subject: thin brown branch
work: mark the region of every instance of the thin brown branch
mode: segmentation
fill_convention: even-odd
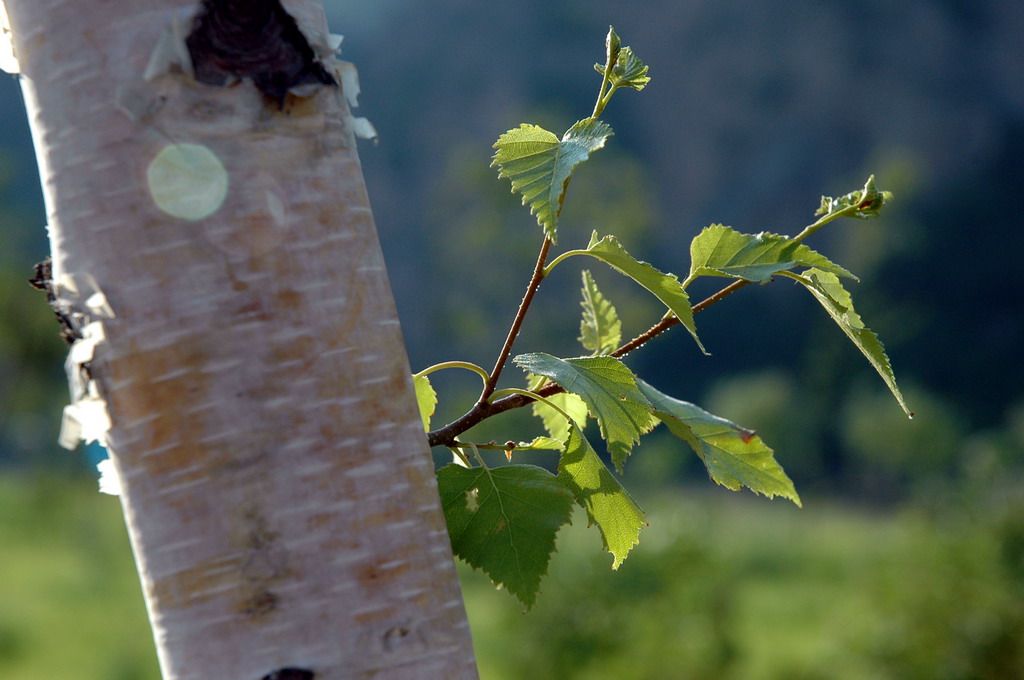
[[[544,277],[544,270],[546,261],[552,242],[549,237],[545,237],[531,278],[504,343],[493,368],[480,396],[478,403],[486,402],[496,388],[498,381],[511,352],[512,347],[519,333],[532,300]]]
[[[619,358],[640,347],[670,328],[680,323],[678,317],[672,316],[667,316],[643,333],[637,336],[611,353],[611,356]],[[750,283],[746,280],[737,280],[692,307],[692,313],[696,314]]]
[[[737,280],[722,289],[716,293],[703,300],[692,307],[693,314],[696,314],[710,306],[716,303],[752,282],[745,280]]]
[[[458,436],[480,422],[490,417],[512,409],[521,407],[530,403],[534,400],[522,394],[514,394],[488,403],[485,396],[469,411],[458,419],[439,429],[428,433],[429,446],[452,445]],[[645,344],[679,322],[678,317],[666,317],[643,333],[612,352],[612,356],[620,357]],[[751,283],[745,280],[737,280],[693,306],[693,313],[696,314]],[[518,324],[514,323],[502,352],[501,367],[507,360],[514,337],[522,323],[521,316],[517,315]],[[563,392],[563,388],[555,383],[551,383],[538,391],[538,395],[546,397]],[[526,294],[531,298],[536,288],[537,269]],[[484,389],[488,396],[493,393],[497,380],[494,376],[500,369],[492,372],[493,385],[489,380],[490,391]],[[543,261],[546,257],[546,249],[542,249],[541,256],[538,260],[538,269],[543,270]],[[523,303],[528,307],[529,303],[525,295],[519,310],[524,313]],[[550,242],[546,240],[544,245],[549,247]]]

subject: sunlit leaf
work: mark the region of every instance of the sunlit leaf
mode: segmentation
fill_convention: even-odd
[[[499,167],[499,176],[510,179],[513,192],[521,194],[524,205],[528,205],[547,235],[557,242],[557,227],[567,184],[578,164],[588,159],[591,153],[603,147],[612,130],[608,124],[592,117],[576,122],[559,140],[554,134],[535,125],[524,124],[501,135],[493,146],[496,150],[491,167]]]
[[[528,442],[516,442],[514,448],[516,450],[561,450],[564,446],[563,442],[552,437],[545,437],[539,436]]]
[[[851,296],[834,274],[812,268],[799,275],[788,273],[786,275],[804,285],[814,296],[843,331],[877,371],[896,399],[900,406],[909,417],[913,416],[898,386],[890,363],[883,346],[875,333],[866,327],[854,309]]]
[[[613,555],[613,569],[617,569],[633,547],[638,543],[640,530],[647,524],[644,513],[600,459],[578,427],[572,424],[558,468],[558,477],[571,491],[577,502],[586,510],[589,524],[597,526],[602,536],[604,548]]]
[[[638,386],[656,410],[656,414],[673,434],[687,442],[704,463],[709,475],[713,481],[734,491],[744,486],[770,498],[778,495],[789,499],[799,506],[801,502],[792,482],[775,459],[772,450],[753,432],[712,414],[690,403],[667,396],[642,381],[638,381]]]
[[[417,403],[425,432],[430,432],[430,422],[438,401],[436,391],[433,389],[428,377],[423,375],[415,375],[413,379]]]
[[[563,441],[549,437],[539,436],[528,442],[514,442],[510,441],[506,445],[505,453],[508,461],[511,461],[515,452],[520,451],[536,451],[545,450],[549,451],[554,450],[561,451],[564,445]]]
[[[581,273],[583,283],[581,304],[583,308],[579,340],[584,348],[596,354],[609,354],[621,344],[621,324],[614,306],[602,295],[589,271],[585,270]]]
[[[787,237],[764,232],[754,235],[741,233],[722,225],[710,225],[691,241],[691,262],[690,277],[701,275],[722,276],[763,283],[779,272],[799,267],[815,267],[847,278],[856,279],[854,275],[805,245]]]
[[[568,434],[569,425],[563,414],[543,401],[535,400],[531,406],[532,413],[541,419],[546,430],[551,438],[564,441]],[[579,426],[584,426],[588,413],[587,404],[577,395],[564,392],[547,397],[547,401],[551,402],[567,414]],[[550,379],[544,376],[528,375],[528,390],[535,391]]]
[[[621,471],[623,463],[642,434],[648,432],[658,421],[653,417],[651,406],[637,388],[635,375],[620,361],[610,356],[562,359],[543,353],[531,353],[515,357],[516,364],[532,374],[546,376],[568,391],[581,397],[596,420],[617,468]]]
[[[454,553],[468,564],[485,572],[496,585],[504,587],[528,609],[534,604],[542,577],[546,574],[550,557],[555,547],[555,536],[559,528],[570,521],[574,496],[562,481],[543,468],[525,465],[514,465],[490,469],[479,467],[470,468],[448,465],[437,472],[439,491]]]
[[[611,83],[615,87],[627,87],[640,91],[652,80],[647,76],[648,67],[628,46],[621,49],[615,66],[612,71]]]
[[[675,314],[697,343],[702,352],[707,353],[698,337],[689,298],[675,275],[661,272],[648,263],[637,260],[627,252],[614,236],[606,236],[598,241],[596,231],[584,253],[604,262],[624,275],[630,278],[653,294]]]

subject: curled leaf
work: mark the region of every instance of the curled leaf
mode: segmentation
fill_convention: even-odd
[[[878,190],[875,184],[875,177],[871,175],[862,189],[837,197],[830,197],[822,196],[820,208],[815,212],[815,216],[827,216],[842,211],[849,211],[848,216],[864,219],[871,219],[879,216],[880,211],[884,205],[892,200],[893,196],[891,192]]]

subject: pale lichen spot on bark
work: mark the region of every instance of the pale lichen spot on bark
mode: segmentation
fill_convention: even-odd
[[[147,168],[147,182],[150,195],[159,209],[176,218],[195,221],[208,217],[219,210],[227,194],[229,183],[228,174],[222,162],[207,146],[196,144],[168,144],[156,155]]]

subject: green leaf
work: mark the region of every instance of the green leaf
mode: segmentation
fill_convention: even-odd
[[[504,587],[528,609],[534,604],[542,578],[546,573],[551,554],[555,548],[555,536],[560,527],[570,522],[574,497],[562,482],[548,471],[536,466],[515,465],[489,469],[481,467],[466,468],[451,464],[439,470],[436,477],[454,554],[473,567],[483,570],[496,585]]]
[[[611,26],[606,39],[606,64],[594,64],[595,71],[603,75],[607,72],[609,82],[613,90],[619,87],[629,87],[639,91],[643,89],[649,83],[650,79],[647,75],[648,67],[635,55],[630,47],[621,47],[621,40]],[[613,66],[609,69],[609,64]]]
[[[614,307],[601,293],[588,270],[583,270],[582,275],[582,303],[583,311],[580,328],[579,340],[584,348],[596,354],[609,354],[621,344],[621,323]]]
[[[499,167],[499,177],[511,179],[512,191],[522,194],[524,205],[528,205],[549,238],[557,243],[557,226],[564,199],[566,187],[577,165],[589,158],[590,153],[602,148],[612,132],[609,125],[594,118],[589,118],[576,122],[559,140],[554,134],[535,125],[525,124],[500,136],[494,146],[497,150],[490,165]]]
[[[621,48],[621,40],[612,26],[609,26],[609,30],[606,36],[606,58],[605,67],[598,65],[594,65],[603,75],[606,66],[615,64],[618,58]]]
[[[541,419],[551,438],[563,441],[568,436],[569,424],[565,417],[557,410],[542,401],[534,401],[532,405],[532,413]],[[547,401],[554,403],[571,417],[573,421],[582,427],[587,419],[588,409],[586,403],[577,395],[565,392],[546,397]]]
[[[856,280],[855,276],[805,245],[787,237],[764,232],[754,235],[740,233],[726,226],[716,224],[706,228],[691,241],[691,266],[689,278],[702,275],[722,276],[763,283],[779,272],[797,267],[814,267]]]
[[[703,462],[712,480],[721,485],[735,491],[745,486],[755,492],[771,498],[777,495],[790,499],[800,507],[801,502],[792,482],[774,458],[773,452],[753,431],[742,428],[727,420],[711,414],[690,403],[672,398],[658,391],[643,381],[638,381],[639,388],[656,410],[656,414],[673,434],[687,442]]]
[[[864,219],[871,219],[879,216],[880,211],[885,204],[893,199],[892,192],[878,190],[874,181],[874,174],[868,178],[864,188],[839,197],[830,197],[822,196],[820,208],[816,211],[815,216],[829,216],[842,211],[850,211],[846,216]]]
[[[609,356],[562,359],[543,353],[533,353],[516,356],[514,362],[528,372],[548,377],[569,392],[580,395],[597,421],[617,469],[621,472],[623,463],[642,434],[648,432],[657,422],[653,416],[651,406],[638,389],[635,376],[620,360]]]
[[[581,252],[601,260],[624,275],[630,278],[653,294],[673,312],[697,343],[702,352],[707,354],[697,334],[689,298],[675,275],[661,272],[648,263],[636,260],[623,247],[614,236],[609,235],[599,240],[595,231],[587,248]]]
[[[414,375],[413,379],[417,403],[425,432],[430,432],[430,421],[436,407],[438,401],[436,391],[433,389],[428,377],[423,375]]]
[[[562,450],[564,445],[563,442],[552,437],[545,437],[539,436],[528,442],[519,442],[515,444],[515,450]]]
[[[791,273],[785,274],[802,284],[810,291],[843,331],[877,371],[896,399],[900,406],[909,417],[913,417],[896,382],[895,376],[883,346],[875,333],[866,327],[854,309],[851,296],[834,274],[813,268],[799,275]]]
[[[640,91],[652,80],[647,76],[648,68],[639,57],[635,55],[631,47],[621,47],[618,57],[610,75],[610,81],[613,88],[627,87]]]
[[[569,425],[564,414],[543,401],[535,400],[531,407],[533,415],[540,418],[551,438],[562,441],[568,436]],[[581,427],[585,424],[588,412],[585,402],[577,395],[566,392],[562,392],[545,398],[569,415],[572,420]],[[548,377],[536,375],[527,375],[527,382],[529,391],[536,391],[549,381]]]
[[[586,510],[589,526],[595,525],[599,528],[605,549],[613,555],[613,569],[617,569],[638,540],[640,531],[646,524],[645,514],[603,463],[577,426],[572,425],[558,467],[558,477],[572,493],[578,503]]]

